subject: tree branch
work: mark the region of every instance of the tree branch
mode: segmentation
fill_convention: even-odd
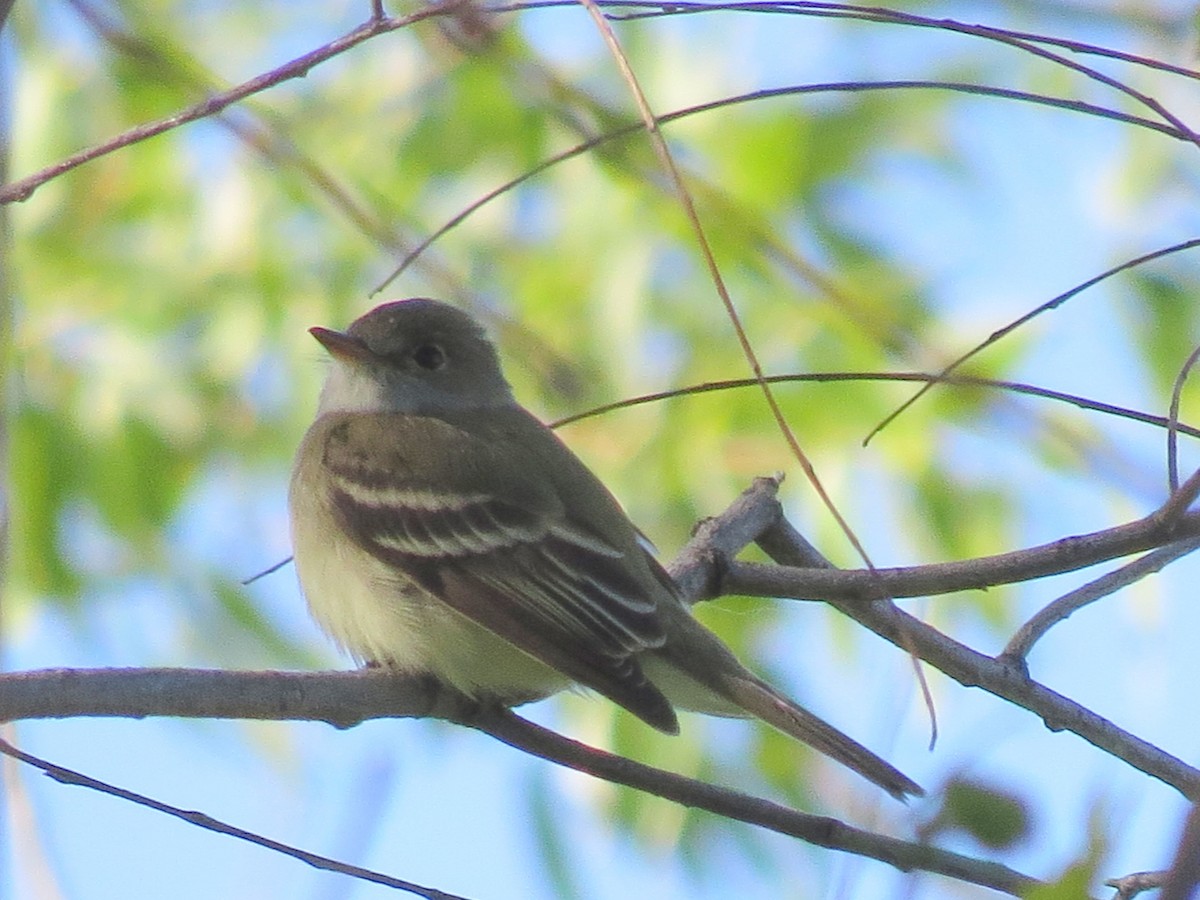
[[[1018,662],[1021,666],[1034,645],[1050,628],[1066,619],[1077,610],[1159,571],[1171,562],[1200,548],[1200,539],[1191,538],[1164,546],[1059,597],[1041,609],[1016,631],[998,658],[1007,662]]]
[[[856,829],[836,820],[812,816],[603,753],[530,724],[508,711],[483,708],[427,678],[397,675],[383,670],[313,673],[162,669],[59,670],[0,674],[0,720],[85,716],[234,718],[316,720],[346,728],[371,718],[432,716],[463,723],[548,760],[678,802],[792,835],[819,845],[865,855],[901,868],[933,871],[1014,893],[1029,887],[1033,879],[1004,867]],[[980,654],[901,611],[888,600],[867,601],[880,593],[876,583],[865,597],[837,583],[837,575],[862,592],[862,573],[835,571],[784,519],[776,495],[780,478],[760,478],[720,516],[703,522],[670,569],[690,602],[727,590],[750,593],[760,582],[744,583],[744,575],[773,568],[727,561],[752,539],[784,566],[775,567],[773,595],[805,597],[817,575],[828,579],[833,606],[899,647],[911,651],[964,685],[981,687],[1039,715],[1052,730],[1068,729],[1102,749],[1192,797],[1200,796],[1200,772],[1028,677],[1021,667]],[[1119,548],[1138,548],[1152,537],[1176,537],[1200,526],[1194,513],[1171,525],[1156,514],[1127,525],[999,557],[1036,567],[1056,558],[1064,571],[1080,567],[1097,554],[1116,554]],[[899,570],[879,570],[885,583]]]
[[[440,15],[462,4],[466,0],[443,0],[428,5],[407,16],[393,18],[372,16],[368,21],[342,36],[291,61],[170,116],[132,128],[106,141],[83,150],[26,177],[0,186],[0,204],[26,200],[37,188],[62,174],[114,151],[166,132],[190,122],[209,117],[250,96],[294,78],[303,77],[314,67],[343,53],[360,43],[381,34],[409,26],[419,21]]]
[[[33,719],[87,717],[91,716],[133,718],[164,716],[183,718],[322,721],[343,729],[374,718],[437,716],[447,702],[432,679],[395,674],[382,669],[331,672],[238,671],[171,668],[104,669],[51,669],[0,674],[0,722]]]
[[[975,651],[906,613],[889,600],[865,601],[848,592],[843,599],[829,599],[831,605],[906,652],[911,652],[966,687],[979,687],[1038,715],[1051,731],[1069,730],[1095,746],[1171,786],[1195,801],[1200,795],[1200,772],[1176,757],[1126,731],[1078,703],[1029,678],[1023,665],[1012,664]],[[780,514],[776,522],[757,541],[772,558],[785,562],[810,562],[807,543]],[[743,591],[736,577],[744,563],[734,565],[723,586],[732,591]],[[777,596],[804,596],[801,584],[792,583],[792,592]],[[805,574],[821,571],[812,568],[790,570]]]
[[[805,569],[789,563],[790,554],[779,558],[767,550],[781,565],[734,561],[729,563],[722,586],[725,591],[754,596],[826,601],[841,603],[928,596],[1014,583],[1074,571],[1110,560],[1156,548],[1177,540],[1200,536],[1200,512],[1187,513],[1174,522],[1167,522],[1156,512],[1142,519],[1092,533],[1066,537],[1043,545],[967,560],[907,567],[847,570],[815,567],[807,560]],[[778,546],[785,550],[796,535],[792,529]]]
[[[406,891],[429,900],[468,900],[463,897],[420,885],[303,850],[228,824],[198,811],[181,809],[146,796],[110,784],[42,759],[17,748],[0,737],[0,753],[36,768],[62,784],[80,786],[125,800],[180,819],[198,827],[252,843],[299,860],[317,869],[348,875],[366,881]]]
[[[602,779],[625,785],[685,805],[789,835],[819,846],[848,852],[885,862],[905,872],[918,870],[936,873],[1019,896],[1038,884],[1037,880],[997,863],[975,859],[920,843],[909,842],[856,828],[835,818],[807,814],[776,803],[674,774],[590,747],[533,724],[506,709],[481,707],[475,715],[461,720],[511,746],[541,758]]]
[[[83,716],[237,718],[323,721],[344,728],[372,718],[432,716],[470,726],[537,757],[693,808],[702,809],[826,847],[872,858],[906,871],[921,870],[945,875],[1016,895],[1038,882],[1002,865],[859,829],[833,818],[807,814],[782,805],[651,767],[590,747],[530,723],[508,710],[479,705],[424,678],[407,677],[377,669],[346,672],[245,672],[175,669],[101,669],[97,670],[45,670],[0,675],[0,720]],[[93,779],[80,775],[59,778],[54,767],[0,742],[0,751],[43,769],[61,781],[89,786],[176,815],[173,807],[117,789],[97,786]],[[214,829],[251,840],[230,825]],[[276,849],[268,838],[254,842]],[[370,880],[388,877],[369,872]],[[204,828],[215,821],[202,816]]]

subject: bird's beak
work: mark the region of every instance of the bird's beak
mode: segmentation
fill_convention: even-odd
[[[335,358],[349,362],[366,362],[374,359],[374,355],[368,347],[360,340],[345,333],[317,326],[309,329],[310,334]]]

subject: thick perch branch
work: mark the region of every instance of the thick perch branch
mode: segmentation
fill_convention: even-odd
[[[774,479],[759,479],[723,515],[703,523],[671,569],[686,597],[693,600],[725,591],[799,598],[813,597],[813,586],[824,588],[830,603],[861,624],[965,685],[981,687],[1038,715],[1053,730],[1068,730],[1194,799],[1200,797],[1200,771],[1028,677],[1021,665],[982,654],[933,629],[883,599],[869,572],[834,571],[781,516]],[[322,720],[344,728],[370,718],[438,715],[445,695],[425,679],[400,677],[383,672],[300,673],[162,669],[134,670],[53,670],[0,675],[0,720],[86,716],[242,718]],[[1044,575],[1046,559],[1054,557],[1067,570],[1200,532],[1200,514],[1193,513],[1168,523],[1156,515],[1108,530],[987,559],[1006,560],[1015,570],[1003,580],[1016,580],[1035,571]],[[755,538],[773,558],[788,565],[772,567],[726,560]],[[994,562],[973,569],[972,562],[931,567],[941,572],[998,572]],[[945,589],[962,589],[964,581],[940,576],[932,580]],[[896,587],[888,572],[918,572],[914,570],[879,570],[885,586]]]
[[[0,674],[0,720],[87,716],[237,718],[324,721],[343,728],[377,717],[440,717],[474,727],[535,755],[687,805],[789,834],[817,844],[871,857],[901,868],[938,872],[1014,894],[1028,888],[1034,880],[1002,866],[856,829],[834,819],[812,816],[763,800],[677,776],[596,750],[539,728],[508,711],[480,707],[426,679],[373,670],[316,673],[162,669],[58,670]],[[822,586],[832,605],[906,651],[911,651],[964,685],[979,686],[1038,714],[1051,729],[1066,729],[1192,797],[1200,797],[1200,772],[1028,677],[1022,666],[980,654],[905,613],[884,596],[905,580],[950,591],[978,585],[981,571],[991,584],[1048,574],[1052,562],[1067,571],[1200,532],[1200,515],[1154,516],[1116,528],[979,561],[935,567],[922,583],[918,570],[880,570],[884,587],[868,572],[838,572],[784,520],[776,495],[777,479],[759,479],[723,515],[702,523],[671,569],[686,597],[693,601],[728,591],[770,593],[776,596],[811,597],[814,584]],[[770,567],[729,561],[742,547],[755,540],[783,566]]]
[[[471,726],[517,748],[550,761],[685,805],[796,837],[817,845],[873,858],[906,871],[920,870],[938,873],[1017,895],[1036,883],[1034,879],[1002,865],[859,829],[831,817],[807,814],[776,803],[680,776],[587,746],[530,723],[508,710],[479,706],[427,679],[401,676],[379,670],[313,673],[156,669],[100,669],[23,672],[0,676],[0,720],[98,715],[136,717],[165,714],[179,717],[320,720],[343,728],[371,718],[437,716]],[[0,742],[0,752],[11,752]],[[26,759],[19,751],[9,754]]]
[[[430,680],[394,674],[381,669],[335,672],[238,671],[171,668],[57,669],[0,674],[0,721],[95,716],[137,718],[164,716],[183,718],[323,721],[343,729],[370,719],[388,717],[419,717],[437,715],[440,691]]]

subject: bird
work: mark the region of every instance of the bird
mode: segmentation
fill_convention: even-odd
[[[289,487],[289,513],[297,575],[311,615],[332,640],[360,663],[430,677],[471,698],[512,708],[578,685],[600,693],[662,733],[678,734],[677,707],[715,716],[757,718],[836,760],[899,799],[924,793],[913,780],[749,671],[718,636],[699,622],[614,496],[561,439],[514,398],[497,352],[481,324],[466,312],[439,300],[416,298],[383,303],[356,320],[343,332],[315,326],[309,331],[332,358],[314,420],[299,445]]]

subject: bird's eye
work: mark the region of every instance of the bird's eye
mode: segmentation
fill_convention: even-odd
[[[421,368],[432,371],[439,369],[445,364],[446,358],[444,351],[438,346],[434,344],[425,344],[418,347],[413,353],[413,359]]]

